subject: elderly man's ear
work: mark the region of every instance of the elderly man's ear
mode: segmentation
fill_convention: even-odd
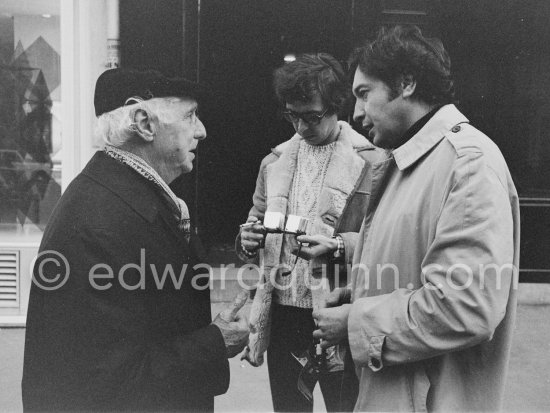
[[[133,121],[136,129],[135,130],[139,136],[143,139],[148,142],[152,142],[155,136],[156,132],[156,124],[154,115],[150,114],[146,109],[140,108],[134,111],[132,115]]]

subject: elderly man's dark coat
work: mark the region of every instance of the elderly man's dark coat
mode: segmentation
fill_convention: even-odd
[[[229,370],[223,338],[218,328],[211,324],[208,274],[199,275],[193,268],[198,262],[192,247],[178,230],[168,200],[157,187],[130,168],[99,151],[65,192],[54,212],[44,234],[40,251],[54,251],[63,255],[70,266],[69,280],[57,290],[46,290],[33,283],[28,310],[22,390],[25,410],[117,410],[197,411],[213,409],[213,396],[224,393],[229,385]],[[42,262],[44,276],[53,279],[62,269],[47,260],[52,253],[44,254],[36,261],[34,277],[40,281],[37,270]]]

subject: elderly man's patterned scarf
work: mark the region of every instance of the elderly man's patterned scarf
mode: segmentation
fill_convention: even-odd
[[[150,165],[142,158],[132,153],[110,145],[106,145],[103,149],[105,153],[109,156],[133,169],[145,178],[159,186],[173,202],[178,213],[176,215],[176,219],[178,223],[178,228],[183,231],[187,239],[189,239],[190,233],[190,220],[188,207],[184,201],[176,196],[166,183]]]

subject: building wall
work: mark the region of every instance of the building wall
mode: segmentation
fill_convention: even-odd
[[[451,56],[458,106],[474,124],[496,142],[507,160],[521,197],[523,226],[522,237],[522,279],[550,280],[550,170],[550,140],[546,136],[550,127],[550,92],[548,64],[550,60],[550,3],[545,0],[482,0],[474,2],[467,0],[389,0],[347,1],[304,0],[299,2],[283,0],[201,0],[196,27],[196,64],[200,80],[212,88],[212,95],[201,104],[201,115],[209,136],[200,146],[200,161],[189,185],[178,188],[181,196],[195,205],[200,231],[208,244],[230,244],[240,223],[246,219],[260,162],[273,146],[289,138],[294,131],[277,115],[278,107],[272,92],[272,70],[282,64],[285,53],[326,51],[344,61],[354,47],[373,37],[380,26],[399,23],[419,25],[426,35],[440,37]],[[121,16],[123,56],[128,63],[179,72],[186,57],[189,65],[188,21],[184,17],[197,8],[197,1],[158,2],[150,14],[139,15],[140,6],[129,10],[135,1],[123,0],[121,5],[127,9]],[[161,22],[158,38],[153,38],[147,28],[140,34],[136,28],[142,23],[155,28],[155,21]]]
[[[122,66],[157,69],[169,75],[186,77],[208,83],[212,89],[211,98],[201,103],[201,114],[210,136],[201,145],[197,171],[175,182],[173,189],[193,206],[191,212],[207,244],[230,243],[249,208],[260,161],[275,145],[291,137],[292,128],[279,118],[271,84],[272,70],[283,63],[284,54],[325,51],[344,61],[353,47],[372,37],[381,24],[416,23],[427,33],[441,37],[452,58],[459,106],[474,124],[494,139],[505,155],[522,199],[522,279],[549,282],[550,276],[550,197],[550,141],[547,136],[550,125],[550,76],[547,68],[550,63],[550,3],[544,0],[487,0],[389,1],[269,0],[167,0],[160,2],[141,0],[120,0]],[[42,67],[51,100],[50,155],[56,170],[45,189],[37,181],[32,193],[34,220],[17,209],[8,210],[5,198],[0,201],[0,256],[16,266],[16,276],[0,286],[0,322],[24,320],[29,284],[29,270],[51,210],[62,192],[100,146],[94,135],[93,91],[96,79],[105,68],[114,0],[57,0],[58,6],[49,19],[39,15],[43,10],[7,17],[9,1],[0,5],[0,53],[5,54],[12,48],[16,55],[28,48],[40,37],[58,54],[58,59],[36,55],[28,64]],[[2,288],[15,285],[18,301],[2,306]],[[3,105],[18,104],[9,100],[3,89]],[[1,122],[10,121],[4,109],[0,115]],[[59,74],[59,86],[52,80],[52,71]],[[10,145],[0,141],[0,150],[10,149]]]

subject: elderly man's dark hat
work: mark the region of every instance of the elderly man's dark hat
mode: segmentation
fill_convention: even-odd
[[[96,85],[94,101],[96,117],[125,105],[128,99],[133,98],[138,98],[142,100],[148,100],[154,98],[174,96],[175,97],[187,97],[197,99],[203,91],[198,84],[182,78],[170,78],[157,71],[152,70],[142,71],[126,68],[119,68],[106,71],[99,76]]]

